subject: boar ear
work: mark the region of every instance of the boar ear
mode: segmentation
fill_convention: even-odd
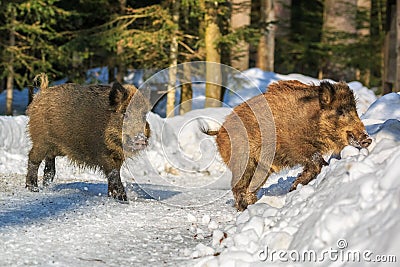
[[[324,81],[323,80],[320,84],[319,91],[319,98],[320,104],[323,109],[329,106],[332,102],[334,98],[335,92],[334,84],[333,86],[330,82]]]
[[[109,96],[109,100],[110,106],[117,106],[125,101],[128,97],[128,93],[126,89],[118,82],[114,82],[111,90]]]

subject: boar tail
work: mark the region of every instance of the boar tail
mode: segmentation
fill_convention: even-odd
[[[45,90],[47,89],[49,84],[47,75],[45,73],[41,73],[41,74],[36,75],[34,79],[34,84],[36,84],[37,85],[40,81],[40,90]]]

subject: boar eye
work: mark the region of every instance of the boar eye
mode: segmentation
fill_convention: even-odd
[[[337,111],[337,115],[340,116],[344,116],[345,113],[343,109],[338,109]]]

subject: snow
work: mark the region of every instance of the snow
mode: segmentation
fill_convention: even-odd
[[[293,192],[276,196],[266,189],[261,199],[238,216],[235,222],[226,225],[223,232],[231,232],[223,243],[212,243],[215,250],[222,253],[217,257],[209,257],[197,264],[203,266],[221,266],[235,258],[235,266],[264,266],[265,262],[287,265],[287,262],[276,260],[271,262],[271,254],[265,259],[264,251],[280,250],[300,252],[312,250],[318,253],[330,248],[340,250],[343,243],[347,244],[345,248],[352,252],[372,251],[374,255],[395,255],[399,258],[400,244],[398,234],[400,219],[400,184],[399,180],[400,166],[400,124],[399,117],[400,107],[398,94],[391,94],[382,97],[372,104],[363,117],[375,141],[368,149],[359,150],[349,146],[341,152],[342,160],[332,159],[329,166],[324,167],[317,179]],[[264,187],[275,186],[279,177],[278,184],[291,177],[292,173],[287,171],[271,177]],[[341,266],[346,264],[346,260],[333,262],[326,258],[322,266]],[[368,125],[367,122],[379,122],[379,125]],[[216,233],[216,238],[220,237],[221,233]],[[297,266],[295,261],[288,262]],[[237,257],[239,252],[244,257]],[[361,260],[361,267],[366,263]],[[293,168],[294,173],[299,171]]]
[[[181,266],[263,266],[267,264],[301,266],[309,262],[289,260],[283,263],[273,252],[281,250],[288,252],[316,251],[317,255],[328,249],[344,252],[370,251],[373,255],[396,255],[399,261],[400,241],[399,227],[400,219],[400,94],[389,94],[377,99],[373,93],[358,82],[350,82],[350,86],[357,96],[359,113],[374,141],[368,149],[359,150],[349,146],[341,152],[341,160],[333,159],[310,184],[288,193],[291,183],[301,170],[301,166],[273,174],[258,193],[259,201],[243,212],[237,212],[233,207],[233,197],[230,191],[230,174],[216,150],[214,138],[203,135],[198,128],[205,124],[217,129],[232,108],[197,109],[182,116],[165,119],[154,113],[147,115],[153,133],[148,147],[138,158],[127,161],[122,170],[122,179],[127,189],[129,204],[123,204],[108,198],[106,179],[97,171],[72,167],[66,158],[57,158],[55,183],[37,193],[28,192],[24,187],[27,159],[30,144],[26,132],[27,116],[0,117],[0,245],[0,266],[122,266],[153,265]],[[308,83],[316,83],[320,81],[299,74],[283,75],[252,69],[245,72],[255,84],[225,97],[230,106],[234,106],[238,97],[246,99],[274,80],[295,78]],[[325,259],[321,266],[345,266],[347,261]],[[361,261],[358,266],[364,266],[366,261]]]

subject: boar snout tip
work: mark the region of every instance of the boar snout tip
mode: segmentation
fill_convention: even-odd
[[[362,147],[365,148],[366,148],[372,143],[372,139],[367,136],[367,138],[366,138],[360,142]]]
[[[363,133],[357,138],[351,131],[347,132],[348,136],[349,145],[353,146],[360,149],[363,148],[367,148],[372,142],[372,140],[367,133]]]
[[[364,132],[360,135],[359,140],[361,141],[359,141],[361,148],[367,148],[370,144],[371,146],[372,141],[372,137],[371,139],[370,136],[365,132]]]
[[[146,148],[148,144],[148,137],[143,133],[139,133],[132,138],[128,135],[124,138],[126,138],[126,147],[130,149],[129,150],[135,151],[142,150]]]

